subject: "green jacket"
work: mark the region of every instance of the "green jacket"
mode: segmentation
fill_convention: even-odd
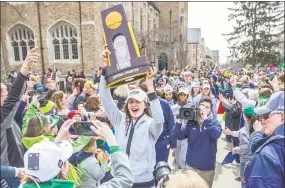
[[[34,137],[24,137],[23,136],[22,141],[26,149],[28,149],[34,145],[35,144],[40,142],[44,140],[48,140],[52,141],[54,140],[54,136],[48,135],[40,135],[42,136]]]
[[[32,117],[35,116],[38,111],[37,107],[33,104],[30,104],[29,107],[26,112],[23,119],[22,132],[24,134],[28,126],[28,124],[27,120]]]
[[[45,184],[39,184],[40,188],[74,188],[75,186],[73,181],[67,180],[62,180],[54,179]],[[26,183],[24,184],[22,184],[18,187],[25,188],[38,188],[36,184]]]

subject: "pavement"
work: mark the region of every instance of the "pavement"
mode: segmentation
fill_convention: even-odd
[[[216,161],[216,165],[214,181],[212,188],[239,188],[241,187],[240,182],[236,181],[235,179],[240,173],[239,167],[231,165],[232,164],[221,165],[221,163],[225,157],[232,148],[232,143],[229,143],[224,140],[226,135],[222,134],[220,138],[218,139],[217,150]],[[174,158],[172,156],[172,152],[170,152],[168,163],[174,173],[180,173],[180,170],[176,168],[178,167],[173,163]],[[221,117],[219,115],[217,119],[221,121]],[[224,123],[222,123],[222,127],[224,127]]]

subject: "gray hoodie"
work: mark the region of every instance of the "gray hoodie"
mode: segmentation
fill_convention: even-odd
[[[244,127],[237,131],[233,131],[232,133],[234,137],[238,137],[240,142],[238,146],[233,149],[236,152],[234,153],[240,154],[240,161],[243,162],[248,162],[252,157],[250,150],[250,144],[249,140],[250,138],[249,129],[249,125],[246,123]]]
[[[81,177],[80,175],[81,181],[81,186],[85,186],[87,187],[89,185],[100,185],[100,180],[104,178],[106,171],[106,165],[100,165],[98,161],[95,157],[96,156],[92,155],[84,160],[78,164],[78,168],[82,173]]]
[[[153,175],[153,171],[156,161],[156,157],[155,146],[156,142],[162,131],[164,120],[163,112],[160,103],[158,98],[150,102],[150,108],[153,118],[150,117],[145,114],[140,118],[136,124],[130,149],[130,154],[129,158],[131,166],[132,173],[134,177],[135,183],[149,182],[154,179]],[[110,89],[106,88],[106,80],[104,76],[101,76],[99,92],[100,98],[108,117],[115,129],[116,135],[116,139],[118,143],[122,150],[126,152],[128,139],[129,137],[130,131],[127,130],[126,114],[122,112],[118,109],[111,96]]]

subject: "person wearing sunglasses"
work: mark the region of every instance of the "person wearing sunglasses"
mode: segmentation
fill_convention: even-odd
[[[254,154],[252,159],[248,163],[245,169],[244,178],[245,183],[247,187],[264,187],[262,188],[271,187],[280,187],[280,188],[285,186],[284,176],[284,161],[285,149],[284,142],[285,138],[284,133],[284,91],[278,91],[273,94],[268,101],[265,106],[255,108],[254,111],[260,117],[264,120],[260,123],[258,120],[253,126],[255,131],[251,136],[250,141],[251,148],[255,144],[259,145]],[[263,133],[268,136],[264,137]]]

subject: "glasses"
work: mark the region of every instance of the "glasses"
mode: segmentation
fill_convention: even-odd
[[[259,120],[265,120],[269,119],[272,115],[277,114],[282,114],[285,112],[278,111],[274,111],[266,114],[260,115],[258,117]]]

